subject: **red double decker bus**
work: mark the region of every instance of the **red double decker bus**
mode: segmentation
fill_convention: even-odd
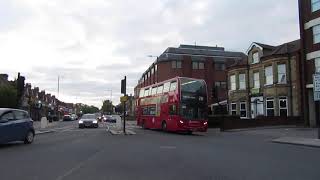
[[[140,89],[139,97],[136,102],[136,112],[137,124],[147,129],[161,129],[165,131],[182,131],[191,133],[195,131],[199,131],[203,132],[207,131],[208,126],[207,117],[207,88],[204,80],[182,77],[177,77],[163,82],[151,85]]]

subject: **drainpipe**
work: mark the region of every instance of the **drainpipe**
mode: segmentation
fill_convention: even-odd
[[[251,100],[250,85],[250,80],[249,76],[250,78],[249,70],[250,68],[248,60],[247,62],[246,68],[247,72],[247,93],[248,101],[247,99],[248,105],[247,103],[248,109],[247,107],[248,111],[246,112],[248,112],[247,116],[250,120],[251,118]]]
[[[299,67],[300,73],[299,71],[300,77],[300,87],[298,87],[302,90],[301,102],[301,107],[300,109],[301,113],[301,117],[304,118],[305,124],[307,126],[309,126],[309,111],[308,104],[309,106],[308,97],[308,92],[306,88],[306,74],[305,70],[306,66],[305,60],[306,60],[304,45],[306,44],[306,42],[305,38],[303,38],[305,34],[304,33],[304,25],[303,18],[304,20],[303,7],[303,0],[299,0],[298,3],[299,8],[301,11],[299,12],[300,36],[300,49],[299,64],[297,64]]]
[[[288,80],[290,83],[289,88],[290,86],[289,90],[290,104],[290,113],[292,117],[293,115],[293,98],[292,94],[293,90],[292,88],[293,88],[292,82],[291,71],[291,56],[288,52],[287,54],[288,62]]]

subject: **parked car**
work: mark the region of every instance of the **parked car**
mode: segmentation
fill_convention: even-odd
[[[63,117],[63,121],[72,121],[72,119],[70,115],[64,115]]]
[[[71,117],[71,118],[73,121],[78,120],[78,116],[76,114],[72,114]]]
[[[33,121],[30,117],[28,113],[28,112],[22,110],[6,108],[0,108],[0,144],[16,141],[22,141],[26,144],[30,144],[34,141],[35,131],[33,125]]]
[[[104,121],[105,122],[116,123],[116,118],[114,116],[110,115],[105,115],[103,119]]]
[[[80,120],[79,121],[79,128],[91,127],[98,128],[98,120],[96,119],[96,115],[94,114],[84,114]]]

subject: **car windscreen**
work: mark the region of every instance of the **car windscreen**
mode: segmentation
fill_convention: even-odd
[[[82,119],[94,119],[97,117],[95,115],[91,114],[86,114],[82,116]]]

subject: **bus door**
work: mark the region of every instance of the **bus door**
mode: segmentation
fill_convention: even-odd
[[[171,128],[172,127],[176,126],[177,123],[176,123],[179,119],[177,105],[175,104],[169,104],[169,113],[167,121],[168,121],[168,126],[169,124]]]

